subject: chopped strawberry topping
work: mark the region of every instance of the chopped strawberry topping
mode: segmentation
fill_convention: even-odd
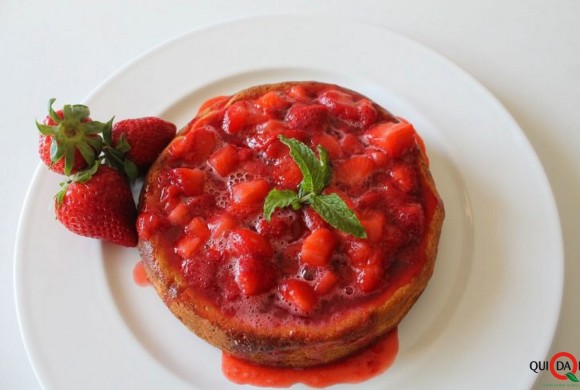
[[[173,182],[176,186],[180,188],[183,193],[187,196],[193,196],[202,194],[204,190],[204,186],[206,178],[205,173],[201,170],[197,168],[175,168],[172,172],[173,178]]]
[[[297,309],[299,314],[308,314],[313,311],[317,304],[317,298],[313,288],[309,283],[298,279],[286,279],[280,286],[280,292],[283,299]]]
[[[323,266],[328,264],[337,242],[336,238],[329,229],[321,228],[314,231],[308,236],[304,240],[300,254],[300,258],[303,263],[316,266]]]
[[[231,231],[229,235],[228,248],[231,255],[235,257],[247,256],[256,257],[267,259],[271,258],[273,255],[273,250],[269,241],[264,237],[258,233],[247,229],[238,228]]]
[[[223,236],[238,225],[234,218],[227,214],[220,214],[215,216],[209,221],[208,225],[211,232],[211,236],[215,239],[221,238]]]
[[[337,181],[341,182],[350,186],[355,186],[360,185],[374,172],[374,163],[372,159],[363,155],[355,155],[338,166],[335,173]]]
[[[244,256],[237,260],[235,270],[235,280],[243,294],[250,296],[260,294],[268,291],[276,285],[277,279],[276,271],[272,263],[261,258],[257,258],[248,256]]]
[[[329,90],[323,93],[322,93],[319,99],[321,103],[329,108],[337,116],[342,119],[352,121],[357,121],[359,118],[359,113],[357,108],[354,103],[351,95],[337,90]]]
[[[168,153],[175,157],[191,163],[198,163],[205,162],[217,144],[217,136],[214,129],[209,126],[205,126],[200,128],[191,130],[182,136],[178,136],[168,147]]]
[[[237,208],[249,208],[253,209],[262,207],[262,205],[270,189],[270,187],[267,181],[262,179],[248,181],[235,184],[231,189],[231,197],[233,205]]]
[[[237,165],[239,161],[238,151],[236,147],[230,144],[229,144],[219,149],[210,156],[208,162],[215,170],[220,176],[224,177],[226,176],[236,169]]]
[[[383,235],[384,227],[386,219],[383,213],[377,212],[367,213],[367,215],[361,219],[361,222],[364,227],[367,234],[368,239],[373,242],[381,242]]]
[[[291,103],[287,97],[283,93],[279,91],[271,91],[261,96],[261,97],[256,100],[256,102],[259,106],[265,110],[270,111],[280,111],[285,109],[289,107]]]
[[[191,214],[190,210],[187,205],[183,203],[179,203],[174,207],[172,211],[170,211],[167,217],[170,222],[175,225],[184,225],[189,222],[190,218],[191,218]]]
[[[324,268],[318,273],[314,287],[314,291],[319,295],[323,295],[329,292],[339,281],[338,277],[335,273],[328,269]]]
[[[288,127],[295,129],[310,129],[316,131],[321,131],[328,111],[324,105],[298,104],[294,104],[288,111],[286,115],[286,120]]]
[[[395,158],[400,157],[417,145],[416,143],[415,130],[411,124],[404,122],[394,123],[388,122],[386,123],[380,124],[370,129],[366,133],[370,143],[381,148],[390,156]]]

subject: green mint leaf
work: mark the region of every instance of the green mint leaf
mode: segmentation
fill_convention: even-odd
[[[570,381],[575,382],[580,382],[580,381],[576,376],[576,375],[571,372],[569,373],[567,373],[566,376]]]
[[[318,150],[320,158],[320,163],[322,171],[323,186],[321,190],[320,191],[330,183],[332,176],[331,168],[329,164],[328,153],[326,149],[325,149],[320,145],[318,145]]]
[[[367,236],[364,228],[355,214],[336,193],[334,193],[327,195],[317,195],[310,198],[310,203],[314,210],[327,222],[335,228],[343,231],[359,238],[366,238]]]
[[[292,205],[295,210],[300,208],[300,204],[298,196],[296,192],[289,190],[282,190],[272,189],[268,194],[265,200],[264,207],[264,216],[267,221],[269,221],[274,211],[278,208],[283,208]]]
[[[312,193],[319,194],[324,188],[327,183],[327,179],[329,175],[328,154],[323,152],[325,161],[319,161],[316,156],[313,150],[303,143],[297,140],[288,138],[280,134],[279,138],[282,143],[289,147],[291,156],[299,167],[303,175],[303,179],[300,185],[300,191],[301,195]],[[319,146],[319,151],[323,149]]]

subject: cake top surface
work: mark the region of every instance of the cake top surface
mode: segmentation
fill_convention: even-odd
[[[142,194],[138,229],[141,242],[154,243],[156,254],[177,278],[180,290],[188,289],[226,315],[259,325],[297,321],[308,323],[356,308],[394,288],[417,273],[425,261],[425,235],[438,199],[430,177],[423,143],[411,124],[393,115],[362,95],[335,85],[311,82],[300,82],[256,87],[232,96],[214,98],[204,104],[196,116],[171,143],[151,170]],[[328,177],[318,191],[316,203],[304,190],[305,172],[302,157],[291,148],[303,148],[321,164],[327,164]],[[337,211],[332,201],[337,199],[354,215],[363,232],[344,229],[332,219],[344,213],[344,208]],[[283,198],[265,212],[266,199],[276,198],[273,193]]]

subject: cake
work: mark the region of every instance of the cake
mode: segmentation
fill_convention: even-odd
[[[396,327],[423,292],[433,272],[445,210],[431,175],[424,143],[411,124],[358,93],[340,86],[317,82],[288,82],[251,87],[236,94],[209,99],[162,153],[147,174],[140,197],[138,221],[139,247],[147,276],[170,311],[195,334],[225,352],[257,364],[284,367],[307,367],[336,361],[362,350]],[[364,229],[356,233],[346,231],[314,208],[301,188],[306,175],[291,152],[288,139],[307,147],[322,161],[325,153],[331,173],[319,196],[336,194]],[[265,214],[264,205],[272,190],[298,194],[302,203],[288,202]]]

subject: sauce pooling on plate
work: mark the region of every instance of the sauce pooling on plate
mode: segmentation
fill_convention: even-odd
[[[288,387],[298,383],[302,383],[312,387],[324,387],[344,383],[359,383],[370,379],[384,372],[394,363],[398,350],[398,335],[396,327],[375,344],[361,352],[344,360],[330,364],[299,369],[267,367],[253,364],[224,353],[222,359],[222,369],[225,376],[231,381],[238,384],[246,384],[265,387]]]

